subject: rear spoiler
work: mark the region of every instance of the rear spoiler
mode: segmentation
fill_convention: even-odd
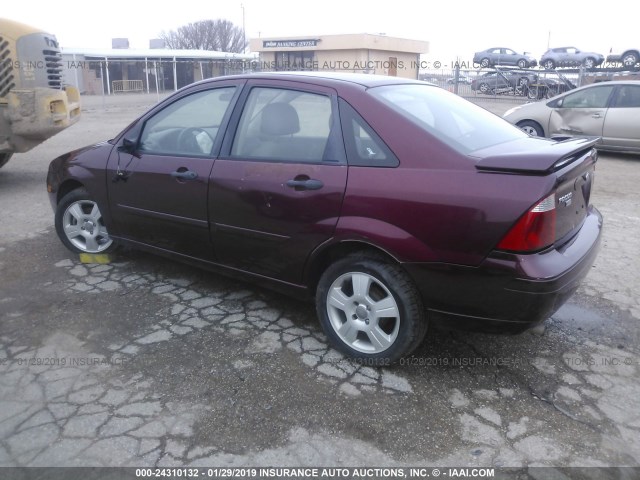
[[[501,153],[494,155],[489,154],[491,149],[484,150],[490,155],[478,160],[475,166],[479,171],[515,173],[527,173],[535,175],[541,175],[558,170],[589,153],[599,141],[601,137],[554,137],[552,141],[548,141],[543,144],[537,143],[533,145],[525,140],[522,145],[516,145],[513,153]]]

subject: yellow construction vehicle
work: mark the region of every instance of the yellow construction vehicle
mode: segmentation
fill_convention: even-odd
[[[50,137],[78,121],[80,117],[80,100],[77,88],[63,85],[63,64],[60,49],[55,36],[29,26],[6,19],[0,19],[0,167],[6,164],[13,153],[26,152]]]

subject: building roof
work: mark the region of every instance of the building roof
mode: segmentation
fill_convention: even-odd
[[[201,50],[159,49],[105,49],[83,48],[62,48],[62,55],[78,55],[86,57],[105,58],[139,59],[170,58],[205,59],[213,59],[218,60],[222,59],[239,60],[254,60],[258,57],[254,54],[247,54],[215,51]]]
[[[376,34],[360,33],[356,34],[322,35],[318,36],[250,38],[250,46],[252,51],[265,52],[271,51],[328,50],[374,50],[413,53],[429,53],[429,42]]]

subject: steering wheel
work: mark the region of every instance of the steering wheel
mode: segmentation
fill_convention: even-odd
[[[179,152],[189,153],[206,154],[210,152],[210,147],[207,149],[202,139],[201,134],[206,135],[206,143],[213,145],[213,139],[204,129],[196,127],[190,127],[181,131],[177,139],[177,144]]]

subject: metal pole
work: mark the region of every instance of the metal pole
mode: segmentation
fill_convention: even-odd
[[[111,96],[110,82],[108,66],[109,68],[107,56],[106,58],[105,56],[105,64],[106,76],[107,90],[107,94]]]
[[[103,65],[101,61],[100,63],[101,78],[102,96],[102,101],[103,111],[105,108],[105,91],[104,84],[105,78],[104,74]]]
[[[154,74],[155,80],[156,91],[157,97],[157,101],[159,104],[160,99],[159,95],[158,76],[157,63],[158,62],[154,61],[154,70],[155,76]]]
[[[149,85],[149,79],[148,64],[148,60],[146,56],[145,58],[145,68],[146,82],[146,86],[147,94],[151,93],[150,92]]]
[[[174,87],[174,91],[176,91],[178,90],[177,81],[177,65],[176,58],[174,55],[173,60],[173,69]]]
[[[243,4],[241,2],[242,14],[242,23],[243,43],[243,51],[242,49],[243,54],[246,53],[246,38],[245,19],[245,9]]]
[[[74,75],[75,77],[75,85],[79,92],[80,92],[80,87],[79,83],[77,69],[78,71],[78,66],[76,62],[76,54],[73,54]]]
[[[459,92],[459,86],[460,70],[460,66],[457,60],[456,63],[455,67],[454,84],[454,93],[457,95]]]

